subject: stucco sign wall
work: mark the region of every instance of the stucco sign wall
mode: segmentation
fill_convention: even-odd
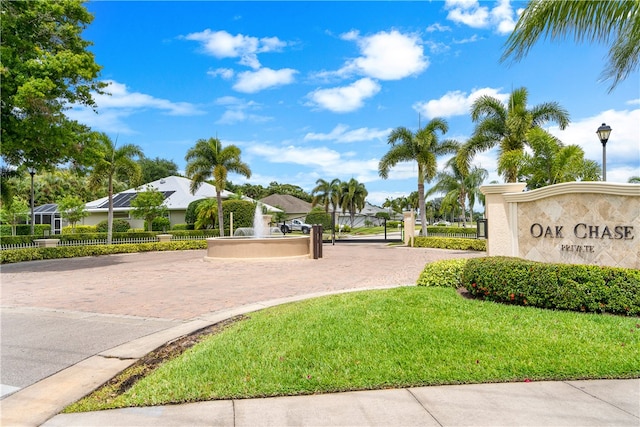
[[[640,185],[595,182],[559,184],[523,193],[524,184],[509,184],[484,186],[480,189],[486,196],[488,227],[488,254],[514,256],[537,261],[615,266],[640,269]]]

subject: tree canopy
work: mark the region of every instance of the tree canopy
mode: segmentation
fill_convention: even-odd
[[[413,161],[417,162],[418,168],[418,200],[421,223],[421,236],[427,236],[425,205],[425,195],[424,182],[430,182],[437,174],[437,156],[453,153],[458,149],[459,145],[456,141],[450,140],[440,141],[436,132],[444,134],[448,131],[448,124],[443,118],[433,118],[426,126],[420,129],[415,133],[404,127],[398,127],[391,132],[388,138],[388,143],[392,145],[388,152],[381,158],[378,168],[380,177],[384,179],[388,178],[389,170],[400,162]]]
[[[604,80],[612,79],[611,90],[632,72],[637,69],[640,51],[640,0],[531,0],[520,17],[513,32],[506,42],[502,60],[512,57],[516,60],[522,59],[539,39],[563,39],[572,35],[577,42],[583,41],[609,43],[609,64],[603,71],[602,76]]]
[[[201,185],[208,179],[213,179],[216,190],[216,198],[218,206],[222,206],[222,199],[221,194],[227,183],[227,177],[229,172],[237,173],[249,178],[251,175],[251,171],[248,165],[241,161],[241,149],[234,145],[230,145],[223,147],[221,141],[217,138],[209,138],[208,140],[200,139],[196,142],[195,146],[189,149],[185,157],[187,162],[186,169],[186,174],[192,181],[190,191],[194,194]],[[223,214],[222,209],[218,209],[218,223],[223,225]],[[224,229],[221,225],[220,230],[221,236],[224,236]]]
[[[2,157],[9,164],[17,166],[24,165],[38,169],[50,167],[79,155],[89,134],[88,129],[65,116],[64,111],[74,104],[96,107],[91,92],[99,92],[105,85],[96,80],[101,67],[95,63],[94,56],[87,48],[92,44],[81,37],[82,32],[94,18],[85,8],[81,0],[49,1],[18,1],[0,0],[2,18],[0,22],[2,44],[0,50],[1,118]]]

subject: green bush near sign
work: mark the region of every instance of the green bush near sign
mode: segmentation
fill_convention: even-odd
[[[461,286],[462,281],[461,278],[467,259],[451,259],[435,261],[426,265],[419,278],[416,285],[423,286],[450,287],[455,289]]]
[[[415,236],[413,247],[433,248],[457,250],[463,250],[486,251],[486,240],[473,239],[467,238],[456,238],[434,237],[427,237]]]
[[[640,315],[640,270],[589,265],[543,263],[508,257],[471,258],[466,262],[460,282],[473,296],[491,301],[544,308],[587,312],[619,314],[636,316]]]

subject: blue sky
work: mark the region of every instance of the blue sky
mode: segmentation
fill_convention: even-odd
[[[422,2],[210,2],[96,1],[86,5],[95,18],[84,34],[102,68],[101,79],[110,82],[110,96],[97,96],[98,113],[77,107],[67,114],[122,143],[139,144],[147,157],[172,159],[183,170],[185,153],[200,138],[218,137],[224,145],[237,144],[254,175],[247,182],[266,186],[271,182],[296,184],[310,192],[318,178],[347,180],[353,177],[365,184],[374,205],[416,191],[416,164],[402,164],[391,170],[388,180],[378,178],[378,159],[388,151],[387,135],[399,125],[415,130],[433,117],[445,118],[450,129],[443,137],[465,142],[474,130],[468,111],[473,100],[484,93],[505,100],[513,88],[527,87],[530,106],[555,100],[571,113],[571,125],[562,132],[550,125],[548,129],[565,143],[582,145],[587,158],[602,162],[602,147],[594,131],[605,121],[613,129],[607,148],[607,181],[626,182],[632,175],[640,175],[640,80],[637,71],[609,94],[607,82],[599,81],[607,51],[606,46],[568,41],[538,43],[520,63],[499,63],[504,43],[524,2],[458,0]],[[474,163],[488,170],[490,180],[502,181],[496,172],[496,152],[491,150],[476,157]],[[232,174],[228,179],[237,184],[248,180]]]

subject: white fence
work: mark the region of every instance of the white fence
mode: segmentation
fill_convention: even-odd
[[[107,245],[107,239],[96,239],[94,240],[74,240],[66,241],[60,240],[57,244],[58,247],[78,246]],[[156,243],[160,240],[156,237],[143,237],[139,238],[112,239],[112,244],[128,244],[151,243]],[[41,247],[37,243],[33,242],[31,243],[12,244],[0,246],[0,250],[24,249]],[[172,236],[171,241],[203,240],[213,236],[197,236],[184,235],[180,236]]]

